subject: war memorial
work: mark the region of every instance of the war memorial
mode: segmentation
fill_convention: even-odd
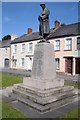
[[[28,105],[34,109],[38,110],[41,113],[47,112],[54,109],[59,108],[59,107],[67,104],[73,102],[78,101],[78,90],[74,89],[74,87],[72,86],[64,86],[64,80],[62,79],[58,79],[56,76],[55,58],[54,52],[54,46],[47,41],[46,38],[49,34],[50,30],[49,23],[49,17],[50,11],[46,8],[45,4],[40,4],[41,8],[42,6],[42,11],[38,19],[40,23],[39,28],[39,33],[43,38],[40,42],[36,44],[34,53],[34,57],[33,64],[32,73],[31,77],[24,77],[23,79],[23,83],[21,84],[14,85],[12,92],[10,95],[12,97],[19,101],[23,102],[26,105]]]

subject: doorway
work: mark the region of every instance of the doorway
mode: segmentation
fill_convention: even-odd
[[[76,74],[80,74],[80,58],[76,58]]]
[[[5,59],[4,64],[5,64],[5,68],[9,68],[9,59]]]
[[[73,74],[72,73],[72,58],[65,58],[65,72]]]

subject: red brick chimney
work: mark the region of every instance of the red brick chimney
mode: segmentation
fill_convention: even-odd
[[[63,21],[63,23],[61,23],[61,26],[65,26],[66,25]]]
[[[59,28],[60,22],[57,20],[55,20],[55,30],[58,26]]]
[[[27,34],[33,33],[32,32],[32,28],[28,28]]]

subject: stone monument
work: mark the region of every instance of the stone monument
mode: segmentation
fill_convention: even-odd
[[[21,101],[26,104],[34,108],[43,113],[50,110],[55,109],[59,107],[68,103],[68,104],[73,101],[75,101],[79,98],[77,96],[78,92],[73,88],[75,87],[69,86],[64,86],[64,80],[62,79],[58,79],[56,76],[55,58],[54,53],[54,49],[53,45],[47,42],[46,39],[47,35],[49,35],[49,11],[45,6],[45,4],[44,4],[39,5],[43,8],[43,10],[38,19],[39,19],[40,23],[39,34],[41,34],[43,37],[42,41],[40,43],[36,44],[34,52],[34,57],[32,70],[32,74],[30,78],[26,77],[23,78],[23,83],[21,84],[14,85],[13,91],[11,94],[11,96],[20,101]]]

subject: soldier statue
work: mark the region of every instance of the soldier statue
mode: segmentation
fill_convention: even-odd
[[[42,13],[41,11],[39,18],[38,16],[39,23],[40,21],[39,30],[39,34],[43,37],[43,41],[46,41],[47,34],[48,36],[50,32],[49,23],[49,16],[50,12],[49,11],[46,7],[44,3],[43,3],[39,5],[42,7]]]

